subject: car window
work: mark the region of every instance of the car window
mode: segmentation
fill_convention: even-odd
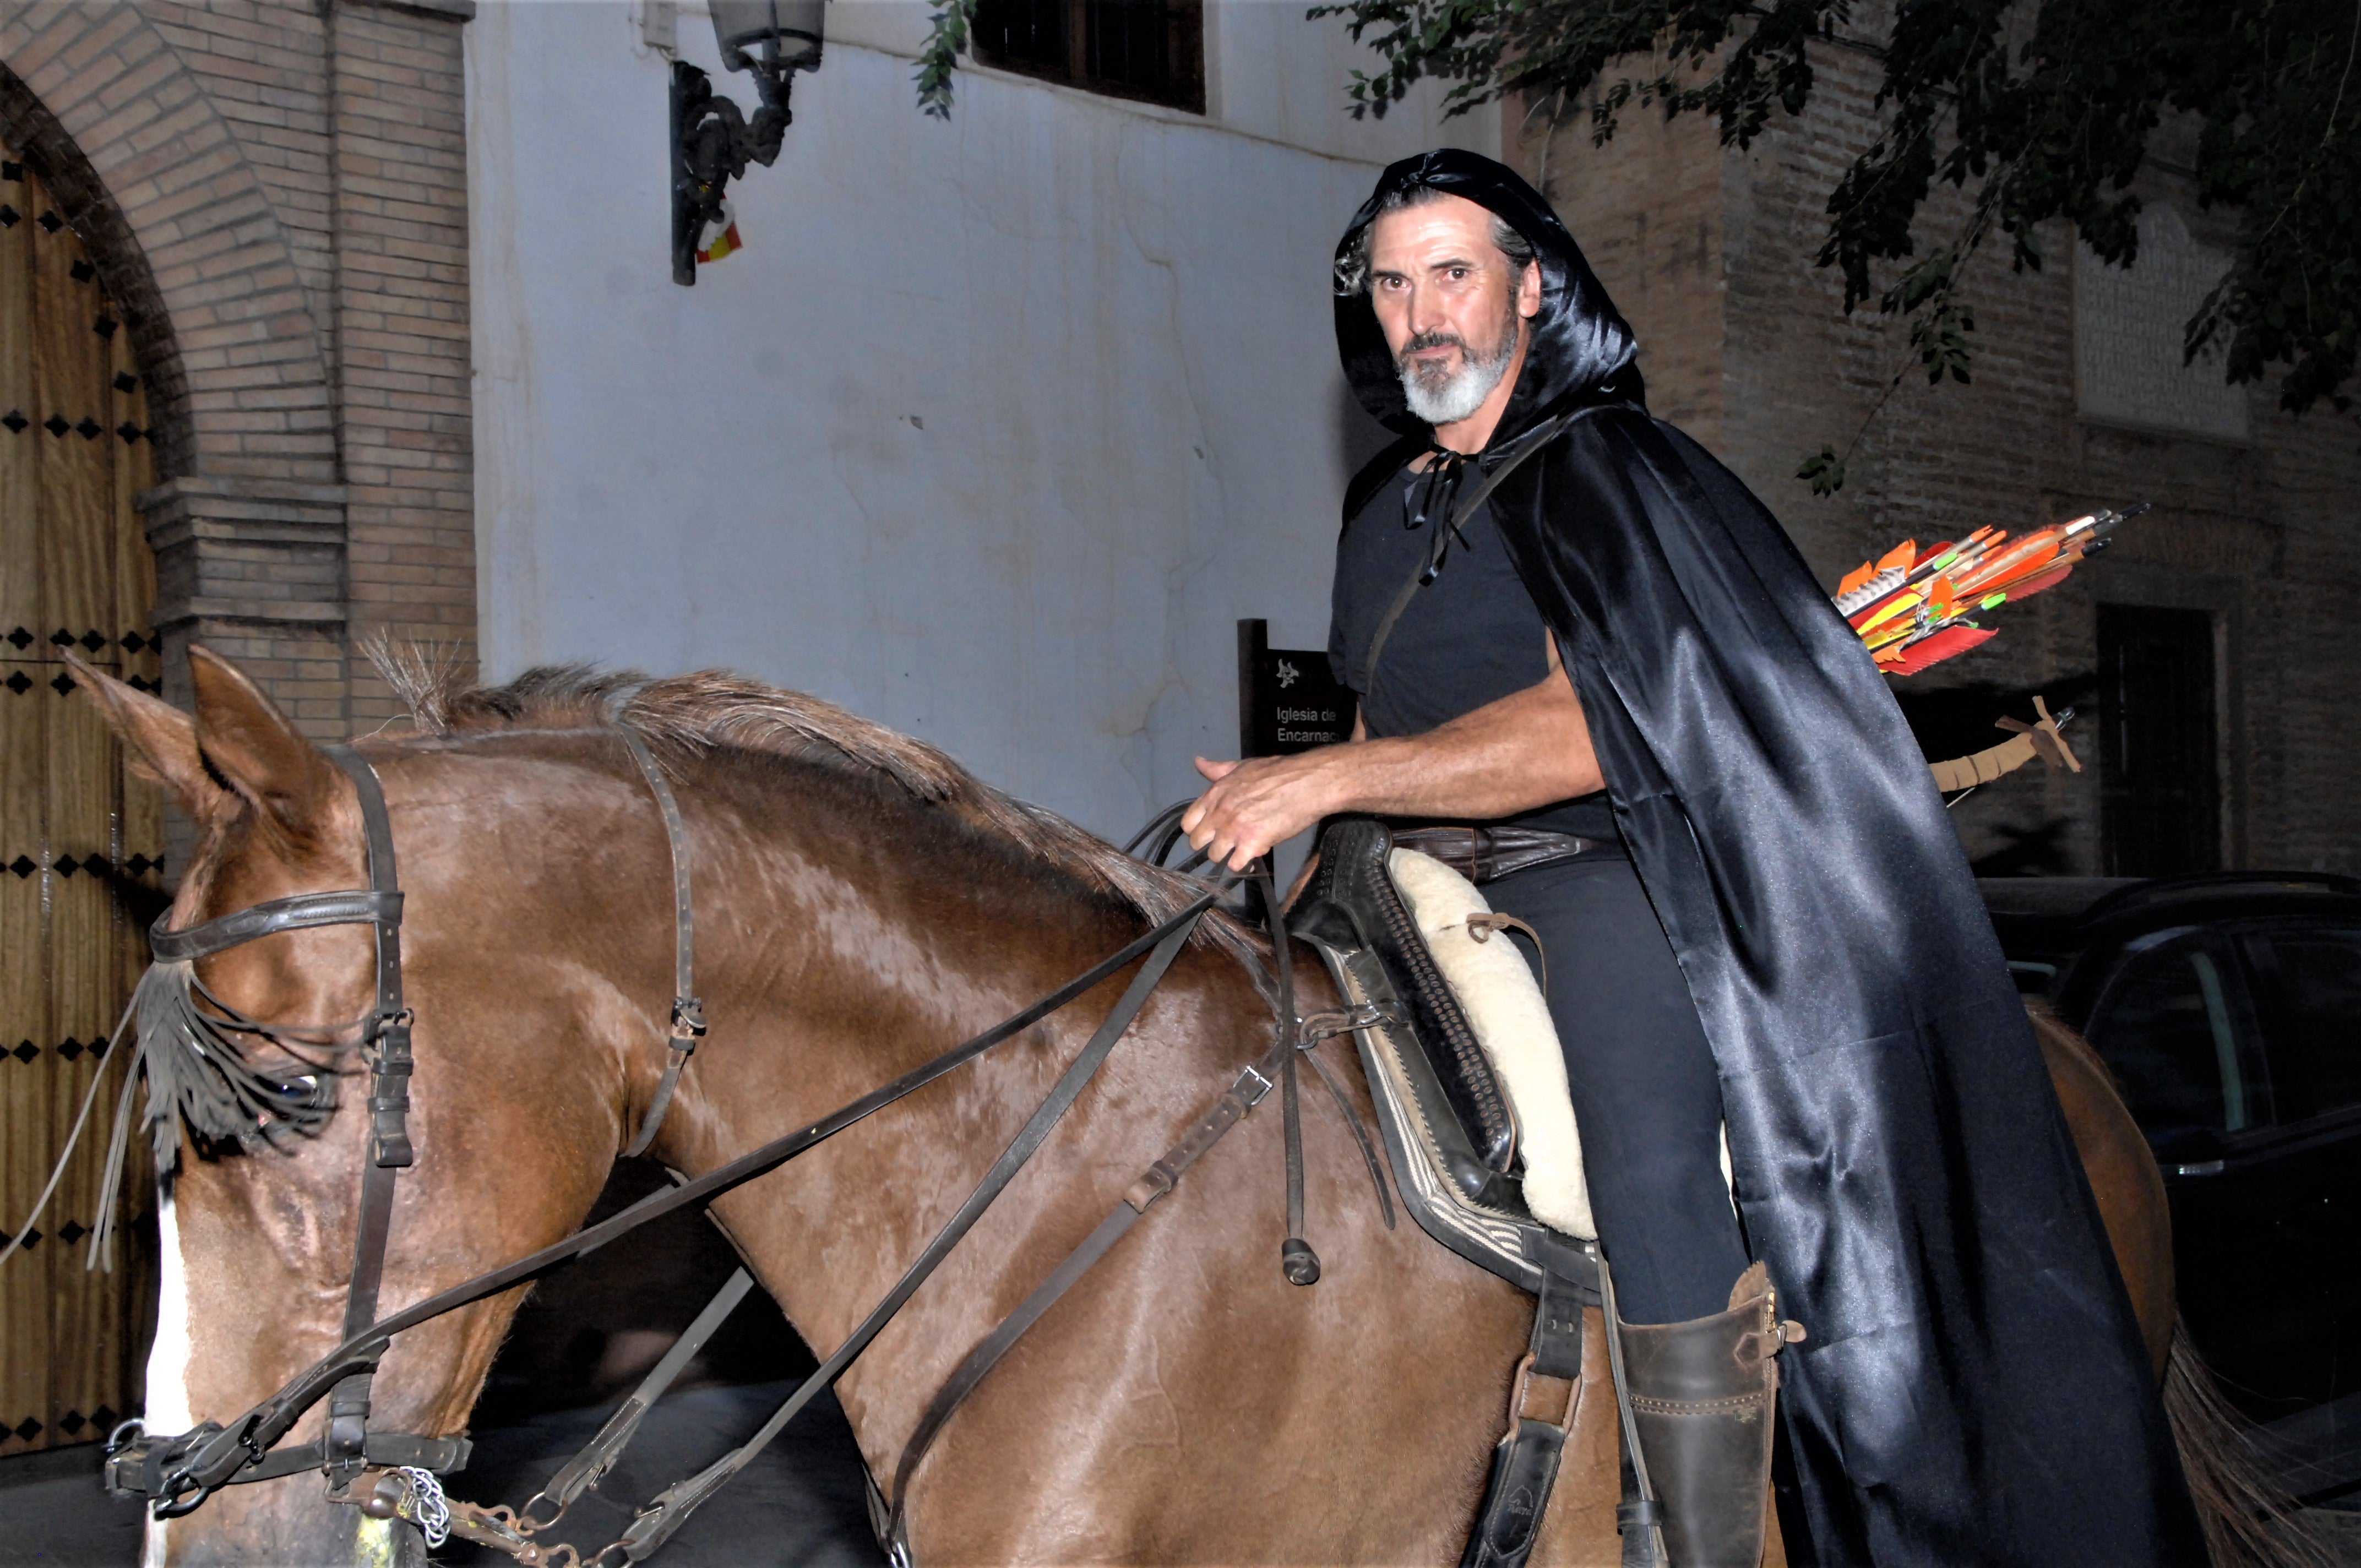
[[[2235,1132],[2270,1121],[2233,965],[2225,950],[2204,933],[2185,931],[2161,933],[2138,943],[2094,1006],[2086,1035],[2114,1073],[2135,1118],[2152,1140],[2186,1131]]]
[[[2246,938],[2264,992],[2263,1005],[2276,1064],[2284,1085],[2283,1121],[2308,1118],[2361,1106],[2361,929],[2277,929]]]

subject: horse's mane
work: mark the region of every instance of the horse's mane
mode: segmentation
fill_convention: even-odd
[[[502,686],[472,686],[456,661],[412,646],[379,642],[367,651],[422,734],[453,735],[509,729],[631,729],[659,751],[694,757],[729,748],[888,782],[939,821],[999,843],[1079,885],[1080,891],[1115,900],[1153,924],[1161,922],[1204,893],[1202,883],[1130,857],[1063,817],[987,785],[942,751],[807,695],[774,688],[721,669],[657,678],[580,663],[534,667]],[[1244,927],[1217,909],[1200,927],[1198,938],[1235,954],[1263,985],[1262,943]]]

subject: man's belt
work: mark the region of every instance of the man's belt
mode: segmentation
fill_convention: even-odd
[[[1509,826],[1455,825],[1400,829],[1391,833],[1392,845],[1420,851],[1445,863],[1478,885],[1523,871],[1580,859],[1618,860],[1627,858],[1620,843],[1544,829]]]

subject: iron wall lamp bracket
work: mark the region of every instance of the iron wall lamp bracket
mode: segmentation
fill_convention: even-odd
[[[674,60],[670,93],[673,278],[677,284],[694,286],[700,237],[709,225],[724,216],[727,182],[741,177],[749,164],[774,165],[792,120],[788,94],[795,71],[816,70],[821,59],[823,0],[711,0],[710,7],[723,66],[752,74],[761,103],[751,120],[734,100],[715,92],[706,72],[685,61]]]

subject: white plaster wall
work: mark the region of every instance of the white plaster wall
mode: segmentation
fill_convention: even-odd
[[[1274,0],[1211,0],[1212,119],[1125,104],[988,71],[963,71],[950,125],[919,115],[909,78],[923,5],[873,0],[833,7],[824,69],[798,79],[785,154],[732,188],[746,248],[681,289],[668,279],[664,60],[642,49],[624,4],[494,0],[468,28],[482,652],[488,676],[574,658],[667,672],[719,663],[818,695],[944,746],[991,781],[1115,835],[1194,786],[1191,753],[1231,754],[1235,743],[1235,620],[1266,616],[1280,645],[1320,645],[1340,488],[1363,440],[1336,367],[1325,279],[1333,242],[1385,160],[1443,138],[1497,148],[1497,122],[1475,115],[1439,128],[1431,103],[1357,124],[1341,111],[1348,49],[1340,27]],[[683,5],[678,38],[691,61],[714,68],[710,24]],[[716,81],[751,104],[751,82]]]

